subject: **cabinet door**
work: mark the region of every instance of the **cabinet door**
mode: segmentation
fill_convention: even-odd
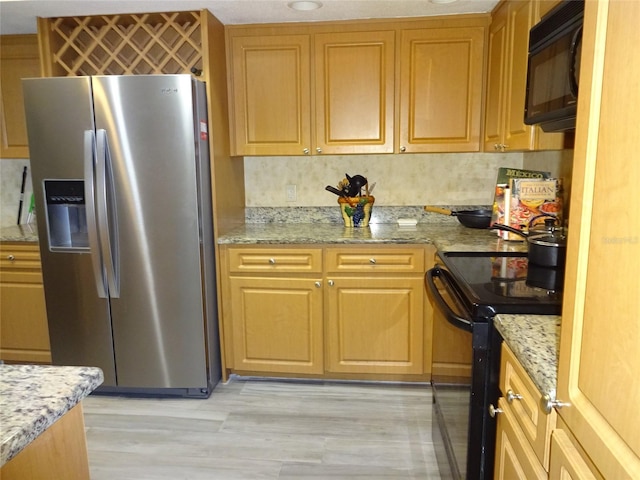
[[[504,137],[503,142],[508,150],[528,150],[533,149],[533,127],[524,124],[524,114],[526,91],[529,35],[529,31],[535,22],[535,4],[533,0],[525,1],[509,2],[508,7],[507,29],[508,35],[507,51],[509,56],[506,63],[507,67],[505,81],[505,98]]]
[[[308,35],[283,35],[278,36],[232,37],[230,46],[232,79],[230,93],[232,109],[230,123],[233,153],[237,155],[303,155],[310,147],[311,126],[310,99],[310,40]]]
[[[394,82],[395,32],[391,31],[374,32],[315,34],[315,79],[316,103],[315,136],[316,153],[393,153]]]
[[[518,426],[516,420],[508,408],[504,398],[499,398],[498,407],[503,411],[498,414],[496,441],[496,451],[494,480],[547,480],[547,473],[539,462],[527,440]]]
[[[237,371],[318,374],[323,373],[323,316],[322,291],[319,279],[297,278],[264,278],[230,277],[230,307],[233,314],[233,343],[234,369]]]
[[[400,152],[455,152],[478,151],[480,146],[480,130],[482,101],[484,27],[408,30],[402,31],[401,50],[400,133]]]
[[[0,359],[9,361],[47,363],[51,363],[50,346],[45,301],[39,254],[37,246],[18,245],[9,247],[3,246],[0,250],[1,257],[0,262]]]
[[[484,151],[499,151],[503,142],[505,99],[504,88],[508,57],[507,56],[507,16],[508,4],[503,2],[494,14],[489,31],[488,46],[488,75],[486,93],[485,126],[484,133]]]
[[[598,472],[593,471],[582,456],[580,452],[572,443],[567,433],[564,429],[555,429],[551,441],[551,457],[549,475],[549,480],[603,480]]]
[[[40,70],[37,35],[5,35],[0,38],[0,115],[1,131],[0,158],[29,158],[26,124],[23,101],[21,78],[40,77]]]
[[[329,285],[326,289],[327,295],[328,349],[327,370],[331,372],[397,374],[420,374],[423,370],[423,278],[387,278],[359,277],[339,278],[329,280]]]
[[[637,203],[632,200],[640,182],[638,107],[640,103],[640,57],[629,45],[629,38],[637,38],[640,21],[640,2],[602,1],[585,3],[584,27],[571,200],[561,339],[559,352],[558,399],[570,404],[558,412],[595,466],[606,479],[640,479],[640,381],[640,330],[637,325],[640,314],[640,217]]]

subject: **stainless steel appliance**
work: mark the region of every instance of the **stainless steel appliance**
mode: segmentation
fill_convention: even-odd
[[[426,273],[425,284],[436,309],[455,327],[467,332],[472,349],[471,379],[463,384],[447,384],[433,383],[434,441],[442,479],[493,479],[496,425],[489,413],[489,405],[497,403],[501,338],[493,326],[493,318],[499,313],[524,314],[559,314],[561,307],[561,281],[554,275],[554,289],[540,288],[540,279],[531,277],[526,255],[515,253],[480,252],[460,253],[439,253],[437,265]],[[434,337],[434,342],[442,340]]]
[[[99,391],[110,392],[208,397],[220,377],[220,371],[206,102],[204,84],[186,75],[140,75],[23,79],[23,84],[44,283],[53,363],[60,365],[91,365],[103,368],[105,380]]]
[[[584,7],[584,0],[565,0],[543,17],[530,31],[525,116],[525,124],[539,124],[543,130],[549,132],[571,130],[575,129],[580,65],[581,44]]]

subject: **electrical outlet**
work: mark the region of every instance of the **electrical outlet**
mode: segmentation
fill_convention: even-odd
[[[289,202],[295,202],[297,199],[297,186],[295,185],[287,185],[286,188],[286,200]]]

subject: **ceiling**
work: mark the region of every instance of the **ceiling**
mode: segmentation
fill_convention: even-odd
[[[392,18],[490,12],[500,0],[456,0],[452,3],[441,4],[434,0],[319,0],[323,7],[312,11],[297,11],[287,7],[291,0],[92,0],[0,0],[0,34],[37,33],[36,17],[55,17],[126,13],[164,12],[208,9],[225,25],[236,24],[290,22],[302,22],[378,18]]]

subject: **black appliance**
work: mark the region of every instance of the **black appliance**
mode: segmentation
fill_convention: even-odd
[[[565,0],[546,15],[530,30],[526,97],[524,122],[530,125],[539,124],[545,132],[575,130],[580,63],[581,44],[584,9],[584,0]]]
[[[542,271],[531,276],[526,254],[512,252],[504,253],[488,252],[438,253],[436,265],[426,273],[425,284],[435,307],[453,326],[468,332],[473,354],[471,379],[467,384],[458,385],[433,383],[434,405],[433,437],[442,478],[478,480],[493,478],[496,427],[495,420],[487,413],[491,402],[495,405],[499,396],[498,388],[501,338],[492,325],[495,314],[561,314],[562,275],[557,270],[549,271],[550,279],[541,281]]]

